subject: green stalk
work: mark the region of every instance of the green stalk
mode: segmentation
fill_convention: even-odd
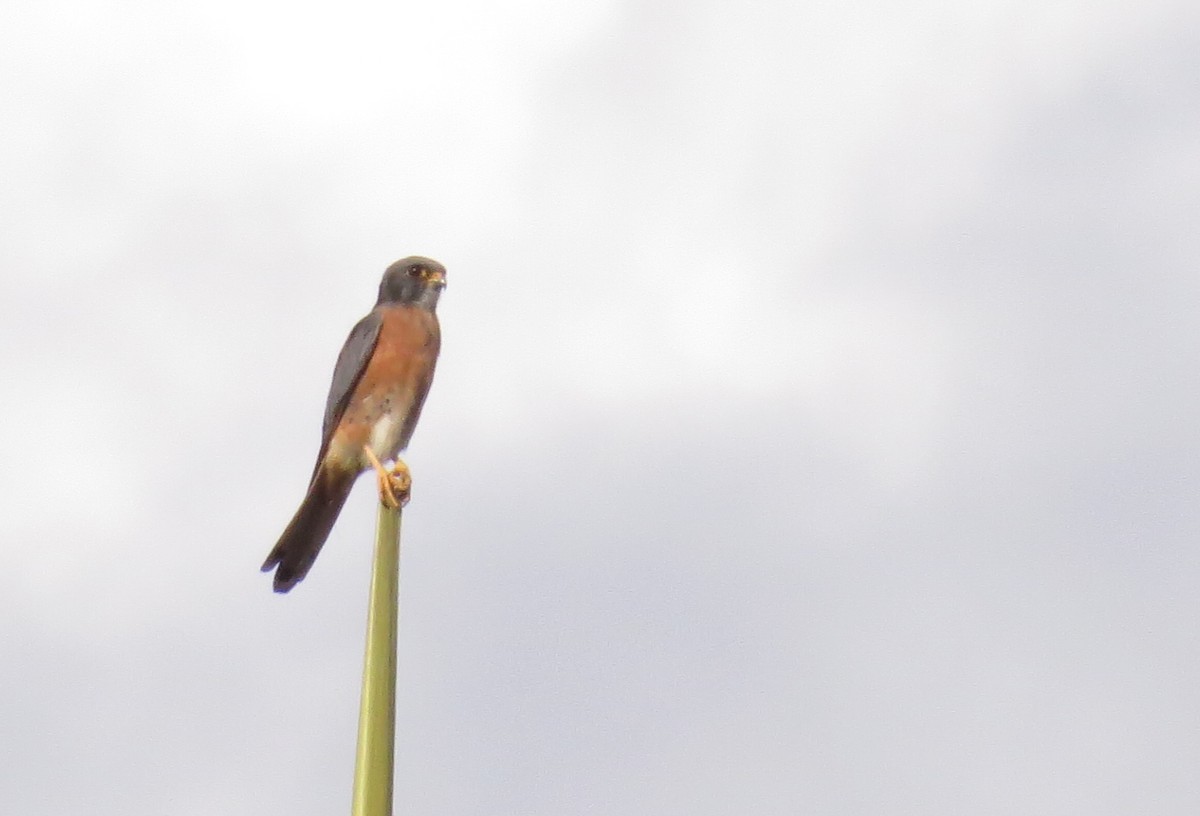
[[[380,503],[374,559],[372,571],[353,795],[352,816],[392,816],[395,730],[395,698],[400,532],[401,510],[389,508]]]

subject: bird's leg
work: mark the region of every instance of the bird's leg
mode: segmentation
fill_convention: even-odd
[[[369,445],[364,445],[364,453],[376,473],[381,503],[394,510],[399,506],[390,484],[390,475],[371,449]]]
[[[376,473],[381,503],[393,510],[398,509],[408,502],[411,485],[411,476],[407,467],[401,460],[397,459],[390,472],[385,468],[369,446],[364,446],[364,452]]]

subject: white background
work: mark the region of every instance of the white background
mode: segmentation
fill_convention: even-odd
[[[316,450],[328,378],[345,333],[371,307],[382,268],[403,254],[429,254],[448,265],[442,363],[409,459],[417,482],[404,527],[399,691],[397,814],[533,814],[1190,814],[1200,811],[1199,484],[1200,16],[1188,2],[828,3],[758,2],[295,4],[213,1],[187,8],[156,3],[7,3],[0,52],[0,812],[18,814],[291,816],[348,812],[374,499],[364,478],[307,581],[280,598],[257,568],[301,498]]]

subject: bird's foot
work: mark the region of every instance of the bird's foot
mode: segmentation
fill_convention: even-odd
[[[364,446],[364,451],[376,474],[381,504],[393,510],[399,509],[409,502],[412,481],[410,472],[406,464],[397,458],[390,472],[368,446]]]
[[[402,507],[408,503],[411,493],[412,480],[411,473],[406,463],[402,460],[396,459],[391,470],[388,474],[388,486],[391,491],[390,495],[396,499],[396,505],[390,505],[395,509]]]

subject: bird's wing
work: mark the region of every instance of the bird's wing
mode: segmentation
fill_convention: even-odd
[[[340,352],[334,370],[323,421],[322,442],[313,474],[314,479],[328,448],[332,435],[345,411],[349,400],[364,372],[377,344],[382,324],[380,310],[374,310],[356,324],[351,331]]]

